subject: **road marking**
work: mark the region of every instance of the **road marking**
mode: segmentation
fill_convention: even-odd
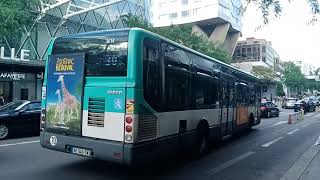
[[[213,175],[225,169],[242,160],[256,153],[254,152],[250,151],[248,152],[243,154],[233,159],[226,162],[227,163],[222,164],[217,167],[214,168],[208,171],[208,174]]]
[[[17,143],[7,144],[1,144],[0,147],[4,147],[13,146],[25,144],[38,143],[41,141],[39,140],[35,141],[30,141]]]
[[[272,144],[284,138],[282,137],[280,137],[276,139],[262,145],[260,146],[264,147],[268,147]]]
[[[320,144],[320,135],[317,140],[314,145],[315,145],[315,146]]]
[[[309,125],[311,124],[309,123],[306,124],[302,126],[304,128],[308,126]]]
[[[281,121],[272,125],[276,126],[274,125],[278,125],[283,124],[288,122],[286,121]]]
[[[300,130],[298,129],[296,129],[292,131],[287,133],[288,134],[290,135]]]

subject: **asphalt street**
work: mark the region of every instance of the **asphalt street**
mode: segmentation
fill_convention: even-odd
[[[139,168],[133,170],[129,167],[116,165],[105,162],[48,150],[41,148],[39,144],[39,137],[32,137],[6,140],[0,142],[0,175],[1,179],[12,180],[18,179],[47,180],[93,179],[97,180],[102,179],[168,179],[221,179],[225,180],[239,179],[254,180],[269,179],[271,180],[280,179],[290,168],[310,147],[314,145],[320,135],[320,113],[315,112],[306,114],[305,119],[302,121],[291,125],[287,124],[289,113],[294,110],[282,110],[279,117],[263,119],[260,125],[255,127],[250,133],[243,133],[225,139],[220,143],[213,146],[208,155],[200,159],[196,160],[189,158],[188,155],[179,159],[169,159],[161,163],[155,163],[147,167]]]

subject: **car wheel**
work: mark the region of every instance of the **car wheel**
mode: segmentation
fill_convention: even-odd
[[[276,117],[279,117],[280,112],[278,111],[276,115]]]
[[[4,124],[0,124],[0,140],[7,139],[9,135],[9,130],[8,126]]]
[[[267,118],[271,118],[271,112],[267,112]]]

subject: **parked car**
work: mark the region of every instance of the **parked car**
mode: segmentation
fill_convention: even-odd
[[[297,98],[289,98],[285,100],[282,102],[282,108],[287,109],[293,109],[296,102],[297,102]]]
[[[16,101],[0,107],[0,140],[8,138],[10,136],[19,134],[24,133],[30,133],[39,134],[40,130],[41,105],[40,101]]]
[[[316,110],[316,105],[311,99],[307,98],[300,100],[295,103],[294,110],[296,112],[303,110],[305,111],[303,112],[311,112]]]
[[[261,105],[260,109],[261,113],[261,117],[265,117],[269,118],[274,116],[278,117],[280,113],[280,111],[278,107],[276,107],[278,106],[269,101],[264,101],[266,102],[262,102]]]

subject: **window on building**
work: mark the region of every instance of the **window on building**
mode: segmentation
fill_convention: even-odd
[[[159,20],[164,20],[169,18],[169,15],[167,14],[160,14],[159,16]]]
[[[170,19],[176,19],[177,17],[177,13],[172,13],[168,16],[170,16]]]
[[[183,6],[184,5],[188,5],[188,0],[181,0]]]
[[[262,52],[266,52],[266,47],[264,46],[262,46]]]
[[[193,9],[193,15],[197,15],[200,11],[200,8],[197,8]]]
[[[186,17],[190,16],[190,10],[185,10],[187,11],[182,11],[181,14],[182,17]]]
[[[21,98],[19,99],[24,100],[28,100],[28,89],[26,88],[22,88],[20,92],[20,96]]]
[[[248,53],[251,53],[251,47],[248,47],[247,50]]]
[[[254,53],[257,52],[257,47],[252,47],[252,50]]]

